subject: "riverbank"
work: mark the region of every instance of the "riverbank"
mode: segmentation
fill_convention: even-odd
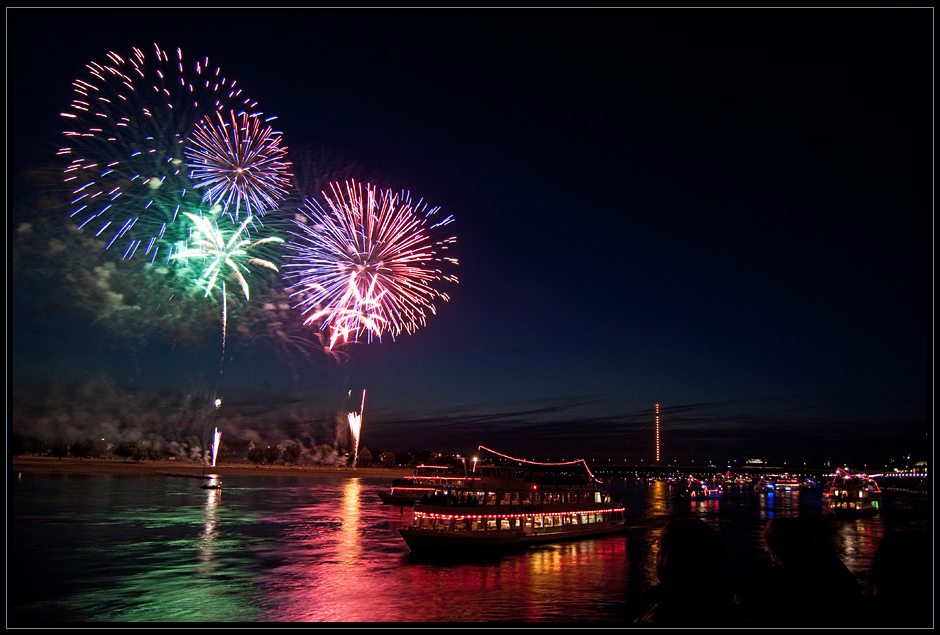
[[[203,473],[220,477],[238,475],[291,477],[348,478],[398,478],[412,474],[412,468],[387,468],[373,467],[356,469],[340,467],[272,465],[257,466],[249,464],[222,463],[214,467],[204,468],[202,464],[176,461],[145,461],[137,462],[119,459],[85,459],[32,456],[26,457],[21,456],[12,459],[8,464],[12,473],[65,473],[110,474],[133,476],[169,476],[193,478],[202,478]]]

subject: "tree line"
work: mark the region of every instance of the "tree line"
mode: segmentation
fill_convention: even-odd
[[[168,442],[162,439],[114,440],[87,438],[69,441],[63,437],[43,438],[10,430],[8,446],[13,457],[28,455],[62,458],[117,458],[138,462],[145,461],[180,460],[200,463],[211,460],[211,447],[197,436],[187,436],[177,441]],[[247,462],[258,465],[321,465],[348,466],[353,464],[353,457],[346,451],[326,443],[304,443],[268,444],[242,440],[223,440],[217,452],[217,462]],[[354,463],[359,467],[385,467],[414,466],[425,462],[431,457],[440,455],[427,450],[414,448],[396,453],[378,448],[362,447]]]

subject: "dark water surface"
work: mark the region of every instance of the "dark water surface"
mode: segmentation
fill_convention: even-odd
[[[377,494],[391,485],[384,479],[301,479],[269,477],[226,477],[224,491],[200,490],[201,481],[183,478],[123,477],[109,475],[25,475],[8,483],[7,550],[8,626],[25,626],[55,622],[482,622],[500,621],[605,623],[633,621],[641,595],[655,582],[655,542],[664,523],[672,516],[698,516],[718,530],[726,546],[727,582],[732,584],[764,557],[760,533],[765,522],[776,515],[816,518],[827,529],[838,554],[867,590],[873,554],[885,532],[927,528],[931,513],[928,496],[886,492],[884,512],[871,518],[839,521],[822,519],[820,490],[758,495],[750,487],[728,488],[722,500],[674,501],[666,484],[615,480],[610,489],[623,496],[631,529],[611,536],[475,557],[412,558],[395,529],[408,519],[409,508],[382,506]]]

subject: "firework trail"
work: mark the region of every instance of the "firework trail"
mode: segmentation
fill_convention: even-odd
[[[223,306],[223,359],[227,326],[227,293],[224,278],[224,273],[226,266],[230,269],[245,295],[246,300],[250,299],[249,286],[244,274],[251,271],[247,265],[251,264],[277,271],[277,267],[272,262],[252,256],[249,251],[264,245],[284,242],[280,237],[268,237],[252,242],[246,228],[254,219],[249,215],[227,240],[215,220],[185,212],[195,226],[189,243],[183,245],[171,256],[171,260],[178,261],[182,260],[188,265],[192,262],[195,266],[206,265],[202,278],[205,282],[205,298],[209,296],[220,276],[223,276],[221,293]]]
[[[212,461],[211,466],[216,468],[216,461],[218,453],[221,443],[221,433],[218,429],[217,426],[214,431],[212,449]],[[216,407],[218,408],[218,404]]]
[[[257,117],[256,104],[243,95],[236,83],[208,65],[208,59],[186,61],[179,49],[169,54],[156,45],[148,54],[137,48],[126,58],[110,51],[104,63],[87,63],[88,75],[73,82],[75,96],[68,110],[60,114],[67,125],[64,134],[67,142],[57,153],[70,161],[64,171],[65,183],[71,190],[70,215],[79,227],[106,241],[107,247],[118,249],[123,260],[142,255],[154,263],[163,242],[175,243],[174,224],[181,212],[199,210],[202,196],[194,191],[184,159],[184,145],[197,122],[221,108],[240,109]]]
[[[355,469],[358,456],[358,449],[360,437],[362,418],[364,412],[365,390],[363,390],[362,405],[359,413],[349,413],[347,417],[354,441],[353,456],[353,468]]]
[[[414,204],[408,193],[395,194],[390,190],[378,191],[376,187],[350,181],[345,184],[331,183],[330,194],[324,193],[328,210],[309,198],[293,221],[297,228],[286,245],[288,251],[285,280],[289,281],[288,292],[296,308],[300,308],[307,324],[318,323],[321,330],[330,329],[330,350],[339,341],[357,341],[363,334],[370,342],[388,332],[393,338],[403,332],[412,333],[425,324],[427,314],[437,312],[433,303],[438,297],[446,302],[450,298],[436,287],[442,282],[457,282],[457,277],[441,272],[445,265],[457,265],[457,260],[442,254],[457,241],[454,237],[434,240],[438,230],[454,221],[451,216],[439,220],[435,217],[440,207],[430,208],[420,200]]]
[[[242,112],[240,123],[232,110],[231,121],[226,121],[222,113],[218,111],[199,122],[186,146],[185,152],[196,189],[207,187],[203,198],[210,206],[221,205],[223,212],[229,214],[236,223],[243,207],[247,216],[263,214],[267,210],[277,208],[277,203],[288,195],[291,175],[288,171],[291,164],[286,161],[287,148],[281,145],[282,135],[269,126],[262,128],[259,118]],[[234,201],[234,216],[230,209]]]

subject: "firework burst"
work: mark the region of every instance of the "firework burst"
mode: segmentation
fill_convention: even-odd
[[[179,49],[170,54],[155,45],[149,53],[137,48],[126,58],[111,51],[104,62],[87,64],[88,75],[73,82],[75,96],[68,110],[62,113],[66,143],[57,153],[69,161],[64,171],[65,182],[71,191],[70,214],[79,228],[103,239],[108,248],[117,248],[125,259],[144,253],[154,263],[162,243],[178,241],[175,222],[182,211],[198,211],[201,201],[200,193],[194,192],[184,160],[184,144],[198,121],[224,106],[256,114],[256,104],[243,95],[236,83],[208,65],[208,59],[185,61]]]
[[[258,117],[243,112],[239,123],[233,110],[230,122],[226,120],[221,112],[206,116],[196,127],[185,150],[195,188],[207,188],[202,198],[212,206],[219,205],[237,222],[242,208],[248,216],[261,214],[270,209],[276,209],[278,202],[287,196],[290,186],[290,163],[285,160],[287,148],[281,145],[281,133],[272,130],[271,126],[262,127]],[[234,216],[230,209],[234,202]]]
[[[393,338],[402,332],[412,333],[425,323],[428,313],[435,313],[434,300],[450,298],[437,288],[441,282],[457,282],[456,277],[444,274],[441,268],[448,264],[457,265],[457,260],[443,255],[456,241],[454,237],[434,240],[438,230],[454,221],[451,216],[438,220],[439,207],[430,208],[420,200],[414,204],[408,193],[395,194],[390,190],[378,191],[376,187],[350,181],[345,184],[331,183],[330,194],[324,193],[328,210],[311,200],[307,201],[294,221],[298,231],[290,232],[294,236],[286,245],[288,252],[285,279],[289,281],[288,291],[295,304],[304,314],[306,324],[317,324],[321,330],[330,329],[330,349],[339,341],[357,341],[363,335],[370,341],[388,332]]]
[[[189,245],[183,245],[171,256],[171,260],[189,263],[203,263],[206,267],[202,277],[205,282],[205,298],[209,296],[221,276],[221,286],[223,333],[223,353],[227,326],[227,296],[224,274],[226,266],[231,271],[244,293],[246,301],[250,299],[250,292],[248,282],[244,275],[252,270],[246,265],[250,264],[277,271],[277,266],[270,261],[254,257],[248,252],[264,245],[283,242],[282,238],[274,237],[265,238],[252,242],[246,229],[253,219],[249,215],[227,240],[214,220],[186,212],[185,214],[192,222],[195,227]]]

